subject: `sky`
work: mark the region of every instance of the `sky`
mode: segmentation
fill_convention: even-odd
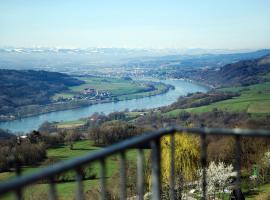
[[[54,47],[77,48],[100,47],[141,48],[196,48],[219,49],[249,49],[270,48],[270,0],[72,0],[9,0],[0,2],[0,47],[10,46],[17,47]]]

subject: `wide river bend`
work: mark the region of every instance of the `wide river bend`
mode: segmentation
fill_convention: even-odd
[[[0,122],[0,128],[4,129],[8,129],[13,132],[18,133],[25,133],[34,130],[38,129],[41,124],[46,121],[52,122],[54,121],[58,122],[65,121],[71,121],[90,116],[96,112],[108,114],[115,111],[122,111],[126,109],[132,110],[137,109],[146,109],[155,108],[168,105],[176,101],[179,96],[185,95],[189,93],[198,92],[207,92],[208,88],[186,80],[163,80],[162,82],[173,85],[176,89],[171,90],[164,94],[148,97],[138,99],[128,100],[121,101],[101,104],[97,104],[90,106],[69,110],[59,111],[34,116],[6,122]]]

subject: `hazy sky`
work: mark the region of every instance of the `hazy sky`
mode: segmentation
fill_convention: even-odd
[[[31,47],[35,46],[58,47],[107,47],[150,48],[220,48],[239,49],[270,48],[270,0],[150,0],[73,0],[7,0],[0,3],[0,46]]]

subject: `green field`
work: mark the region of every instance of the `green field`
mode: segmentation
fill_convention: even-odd
[[[121,100],[125,99],[138,98],[155,94],[158,94],[165,86],[157,83],[157,87],[155,91],[149,92],[145,92],[145,89],[147,89],[147,86],[143,83],[136,81],[121,79],[113,78],[91,77],[87,77],[89,78],[83,77],[85,78],[79,78],[85,82],[84,84],[77,86],[70,87],[68,91],[60,93],[55,94],[52,98],[52,99],[56,100],[60,98],[60,97],[65,98],[70,98],[77,94],[78,94],[87,88],[91,88],[97,90],[104,90],[109,91],[112,95],[113,96],[117,96]]]
[[[83,141],[79,141],[74,144],[74,149],[70,150],[69,146],[65,145],[56,147],[57,148],[52,148],[48,149],[47,154],[47,160],[52,158],[57,159],[60,161],[68,160],[74,158],[87,154],[91,153],[102,148],[94,146],[92,142],[88,140]],[[44,195],[47,195],[48,188],[48,184],[37,184],[26,187],[24,191],[27,199],[45,199]],[[75,182],[69,182],[57,183],[57,191],[60,199],[74,199],[74,193],[75,195],[76,186]],[[96,174],[96,179],[84,180],[83,182],[85,191],[86,191],[92,188],[98,188],[99,186],[100,167],[99,163],[94,163],[90,165],[91,169],[91,174]],[[106,160],[107,178],[108,183],[111,177],[119,168],[119,163],[118,156],[112,156]],[[45,160],[40,166],[24,167],[22,171],[23,174],[31,173],[40,169],[44,166]],[[137,154],[136,150],[129,150],[127,153],[127,160],[130,162],[135,162]],[[0,181],[4,181],[9,179],[14,178],[15,174],[11,172],[0,173]],[[0,198],[1,199],[11,199],[12,194],[8,195],[8,196]],[[72,175],[70,176],[74,175],[73,172],[67,172]]]
[[[168,88],[163,84],[159,83],[155,83],[155,89],[154,91],[144,92],[133,93],[125,95],[122,95],[117,99],[122,100],[135,99],[142,98],[144,97],[157,95],[162,93]]]
[[[80,120],[69,121],[57,123],[57,128],[64,128],[68,129],[69,128],[73,128],[84,125],[86,122],[86,120],[84,119],[78,119]]]
[[[57,128],[64,129],[74,128],[84,125],[87,121],[87,119],[78,119],[80,120],[69,121],[61,122],[57,123]],[[131,120],[136,119],[136,118],[146,114],[149,112],[139,112],[129,111],[124,113],[127,120]],[[1,180],[1,176],[0,178]]]
[[[93,77],[89,78],[83,78],[81,79],[86,83],[79,86],[75,86],[70,88],[73,92],[79,92],[86,88],[92,88],[98,90],[106,90],[110,91],[113,95],[121,95],[129,93],[133,93],[140,92],[144,87],[138,83],[137,83],[133,81],[121,79],[111,78],[105,78]]]
[[[197,113],[210,112],[215,108],[230,112],[246,112],[255,116],[261,116],[270,114],[270,81],[265,83],[259,84],[243,87],[237,87],[218,89],[221,91],[228,91],[239,92],[241,95],[228,100],[221,101],[205,106],[183,109],[177,109],[166,113],[166,115],[175,116],[179,114],[180,112],[185,111],[193,113]]]
[[[259,199],[265,200],[270,198],[270,184],[266,184],[262,185],[256,188],[252,193],[247,195],[246,198],[248,200],[250,200],[254,199],[261,200]]]

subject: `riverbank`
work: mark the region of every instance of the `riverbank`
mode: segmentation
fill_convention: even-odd
[[[54,112],[68,110],[76,109],[90,106],[98,104],[101,104],[121,101],[125,100],[140,99],[138,98],[150,97],[167,93],[169,90],[174,89],[174,86],[167,84],[166,84],[159,82],[151,82],[152,85],[153,83],[154,88],[150,91],[134,93],[130,93],[125,95],[117,96],[116,98],[112,98],[101,100],[80,100],[65,102],[60,102],[44,105],[31,105],[17,108],[16,113],[17,114],[11,114],[4,116],[0,116],[0,122],[5,122],[31,117]]]
[[[116,102],[111,102],[82,107],[74,109],[52,112],[30,117],[4,122],[0,122],[0,129],[7,129],[16,134],[25,133],[29,132],[33,130],[37,130],[40,126],[40,125],[46,121],[51,122],[61,122],[72,121],[88,117],[95,113],[102,113],[107,114],[118,111],[123,111],[127,109],[131,111],[134,110],[150,109],[164,106],[169,105],[176,101],[180,96],[184,96],[190,93],[199,92],[205,92],[209,89],[196,84],[182,80],[163,80],[162,82],[167,85],[171,85],[175,87],[175,89],[164,93],[159,95],[129,100],[125,100]]]
[[[169,80],[182,80],[194,83],[195,84],[196,84],[209,89],[209,90],[212,89],[217,89],[217,87],[215,87],[215,86],[205,82],[199,82],[198,80],[189,78],[179,78],[181,79],[173,78],[169,78]]]

